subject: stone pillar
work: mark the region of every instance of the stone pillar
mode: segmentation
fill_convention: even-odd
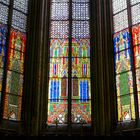
[[[24,104],[23,115],[25,131],[26,131],[28,135],[38,135],[42,128],[43,124],[46,120],[47,108],[47,94],[46,96],[47,87],[48,67],[48,56],[47,56],[49,52],[48,47],[48,32],[49,34],[48,28],[49,18],[48,13],[49,15],[48,9],[48,5],[49,1],[43,0],[32,0],[32,6],[31,4],[30,14],[28,22],[28,31],[27,50],[26,65],[27,63],[25,74],[25,87],[24,91],[25,93],[24,100]]]

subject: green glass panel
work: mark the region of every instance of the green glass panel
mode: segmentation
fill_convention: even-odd
[[[10,93],[18,95],[22,95],[23,89],[23,75],[21,75],[19,74],[14,72],[8,71],[7,76],[6,92],[6,93]]]
[[[130,105],[130,95],[126,95],[124,96],[121,97],[122,106]]]
[[[10,95],[9,96],[9,104],[13,105],[18,106],[18,96]]]
[[[122,73],[116,76],[117,93],[119,95],[117,96],[126,95],[130,93],[133,93],[133,83],[132,72],[125,72],[127,73]]]
[[[23,73],[24,71],[24,54],[22,52],[16,51],[13,49],[9,49],[8,59],[9,57],[8,62],[8,69],[11,70],[15,71],[16,72]]]

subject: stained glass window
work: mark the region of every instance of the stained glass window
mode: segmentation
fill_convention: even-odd
[[[8,8],[9,1],[0,0],[0,106],[1,104],[2,93],[3,83],[4,70],[6,58],[7,47],[6,44],[7,40],[8,26],[7,27],[8,20],[8,16],[9,6]]]
[[[49,75],[49,92],[48,101],[48,124],[56,124],[56,120],[58,124],[68,124],[68,118],[71,118],[71,124],[76,123],[84,122],[87,124],[91,124],[91,96],[90,63],[90,26],[89,22],[90,18],[89,11],[89,0],[51,0],[51,8],[50,31],[50,55],[49,68],[50,66]],[[71,102],[68,101],[71,96]],[[71,110],[68,109],[70,106]]]
[[[24,62],[26,47],[26,28],[27,24],[28,4],[28,0],[19,0],[21,1],[15,0],[12,1],[8,0],[0,0],[0,97],[4,96],[4,102],[3,106],[4,106],[3,118],[6,119],[16,121],[20,121],[21,119],[21,115],[22,99],[23,93],[24,73]],[[12,14],[11,21],[8,18],[9,12],[9,8],[12,9]],[[10,30],[8,30],[8,26],[10,26]],[[3,83],[3,79],[5,79],[5,83]],[[7,24],[11,22],[11,25]],[[6,74],[4,76],[4,70]],[[8,33],[9,31],[9,37],[8,35],[7,37]]]
[[[140,113],[140,101],[139,103],[140,97],[140,84],[139,78],[140,80],[140,73],[139,54],[140,41],[139,37],[140,31],[140,0],[112,0],[113,10],[114,31],[113,37],[114,41],[115,70],[116,74],[117,103],[118,107],[118,121],[130,121],[136,119],[136,113]],[[139,106],[139,110],[136,110],[136,105]]]

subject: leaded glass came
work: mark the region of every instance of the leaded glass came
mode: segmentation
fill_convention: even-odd
[[[139,103],[140,98],[140,94],[139,90],[140,90],[139,86],[140,80],[139,82],[140,77],[139,68],[140,68],[139,59],[140,50],[139,52],[140,38],[139,40],[140,28],[140,0],[113,0],[113,10],[114,28],[114,32],[113,36],[114,42],[114,51],[115,61],[116,81],[117,96],[118,114],[118,121],[124,121],[122,122],[131,121],[135,119],[136,119],[136,105],[138,102],[139,110],[140,113],[140,101]],[[136,95],[138,98],[137,102],[136,100]],[[134,60],[133,57],[133,53],[134,55]],[[127,18],[130,17],[132,18]],[[135,82],[136,79],[136,84]]]
[[[91,96],[90,63],[90,26],[89,22],[90,18],[89,11],[89,0],[72,0],[72,2],[68,0],[52,0],[51,7],[51,21],[50,26],[51,24],[50,31],[50,56],[49,60],[50,64],[49,65],[50,69],[49,74],[49,96],[48,101],[49,99],[48,110],[48,124],[55,124],[56,122],[59,124],[68,124],[68,118],[71,118],[71,123],[79,123],[83,121],[87,124],[91,124]],[[71,116],[69,114],[68,107],[71,106]],[[69,97],[71,93],[71,105],[69,102]],[[71,84],[71,90],[69,88]],[[70,30],[72,31],[70,34]],[[72,40],[70,39],[72,36]]]
[[[28,0],[19,0],[21,1],[15,0],[12,1],[8,0],[0,0],[0,104],[1,102],[1,97],[3,96],[4,101],[3,108],[4,112],[3,113],[3,118],[6,119],[16,121],[20,121],[21,119],[21,115],[22,99],[23,93],[24,73],[24,67],[25,61],[24,63],[25,58],[26,44],[26,30],[27,22],[28,4]],[[9,6],[12,11],[12,13],[9,13]],[[8,19],[9,15],[13,15],[12,16]],[[9,25],[10,23],[10,30],[8,30]],[[9,36],[8,38],[8,34],[9,32]],[[4,81],[3,79],[5,79],[5,83]],[[3,74],[6,73],[6,75]],[[5,85],[4,87],[2,86]]]

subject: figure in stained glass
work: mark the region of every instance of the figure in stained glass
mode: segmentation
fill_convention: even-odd
[[[114,50],[115,52],[119,52],[127,49],[130,48],[130,44],[131,46],[130,41],[130,35],[128,31],[129,30],[124,30],[126,31],[120,32],[114,35]]]

